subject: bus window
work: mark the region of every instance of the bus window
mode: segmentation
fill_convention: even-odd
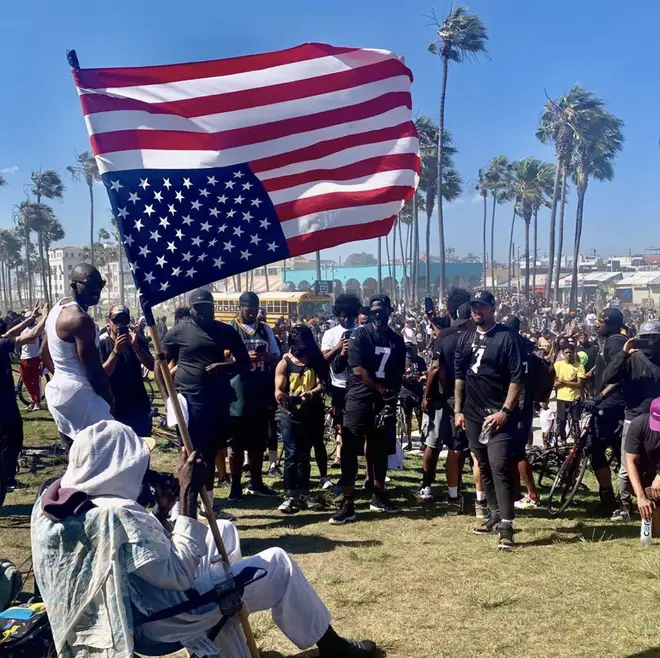
[[[281,312],[281,304],[279,301],[275,301],[274,303],[273,301],[273,307],[272,312],[278,316]]]
[[[282,303],[281,301],[281,314],[285,316],[287,315],[288,309],[288,303],[283,301]]]

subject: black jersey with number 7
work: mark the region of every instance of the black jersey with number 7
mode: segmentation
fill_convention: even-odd
[[[401,386],[406,360],[405,346],[402,337],[389,328],[384,334],[379,334],[373,324],[369,323],[356,329],[351,336],[348,356],[350,370],[347,385],[347,400],[368,399],[373,398],[376,394],[363,383],[359,376],[354,373],[352,369],[358,367],[364,368],[370,375],[374,379],[385,384],[388,389],[398,392]]]
[[[481,422],[486,414],[485,409],[500,410],[506,400],[509,384],[513,382],[518,383],[522,381],[522,362],[519,344],[509,329],[501,324],[496,324],[487,332],[483,333],[474,328],[466,332],[461,338],[457,347],[455,359],[455,378],[465,382],[464,412],[467,417],[476,422]]]

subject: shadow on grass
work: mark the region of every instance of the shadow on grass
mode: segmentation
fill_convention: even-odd
[[[311,649],[301,653],[291,654],[283,654],[277,651],[268,651],[260,653],[261,658],[317,658],[319,654],[317,649]],[[386,658],[387,654],[384,650],[377,648],[374,654],[373,654],[375,658]],[[649,654],[647,658],[651,658],[653,654]],[[646,656],[646,654],[638,654],[641,656]],[[628,658],[634,658],[633,656]]]
[[[339,547],[360,548],[368,548],[381,546],[383,542],[376,540],[335,540],[318,535],[285,535],[279,537],[259,538],[246,538],[241,541],[241,545],[245,554],[253,555],[269,548],[278,547],[292,554],[305,554],[331,552]]]
[[[624,524],[619,525],[613,524],[602,525],[578,524],[573,527],[561,527],[557,528],[557,532],[579,534],[584,542],[598,542],[609,541],[617,539],[627,539],[639,536],[639,528],[635,525]]]
[[[4,505],[0,510],[0,519],[21,519],[29,524],[32,512],[33,504],[17,504],[13,505]]]
[[[656,647],[654,648],[648,649],[637,653],[626,656],[625,658],[660,658],[660,647]]]

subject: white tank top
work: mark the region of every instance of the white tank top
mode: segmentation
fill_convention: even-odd
[[[56,303],[54,307],[49,314],[46,323],[46,332],[49,350],[55,369],[55,377],[67,377],[79,381],[88,382],[87,374],[84,366],[80,360],[78,355],[75,341],[70,343],[62,340],[57,335],[56,324],[60,314],[63,309],[71,306],[78,306],[77,302],[73,301],[62,305],[61,301]]]

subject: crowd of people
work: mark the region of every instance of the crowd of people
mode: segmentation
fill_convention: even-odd
[[[222,509],[221,501],[236,506],[250,496],[268,497],[283,515],[328,508],[330,489],[339,496],[327,519],[335,526],[358,521],[357,483],[361,457],[369,510],[390,515],[400,510],[388,493],[388,468],[400,438],[404,450],[413,449],[418,434],[423,463],[418,495],[421,503],[433,502],[440,454],[446,448],[446,512],[450,516],[469,512],[463,476],[466,461],[472,462],[478,535],[497,535],[500,550],[513,550],[515,512],[537,508],[539,497],[526,449],[534,441],[533,421],[538,414],[543,441],[565,443],[587,405],[594,417],[592,462],[601,501],[596,512],[617,522],[630,520],[634,495],[641,517],[650,520],[654,498],[660,498],[660,325],[647,308],[630,313],[615,307],[553,308],[543,300],[527,302],[485,291],[452,290],[438,309],[429,298],[423,305],[394,305],[388,295],[376,295],[365,305],[356,295],[340,294],[331,309],[312,318],[280,318],[270,326],[253,291],[241,294],[237,317],[229,324],[215,320],[213,294],[203,289],[191,293],[188,306],[177,309],[172,327],[159,317],[156,329],[164,354],[154,355],[141,322],[132,322],[129,308],[114,304],[107,315],[102,339],[88,309],[98,303],[104,283],[97,269],[83,263],[72,271],[71,295],[48,308],[40,305],[23,317],[11,315],[0,322],[0,445],[4,480],[14,488],[17,459],[22,446],[22,418],[16,400],[10,357],[20,347],[20,369],[34,409],[39,409],[41,367],[53,374],[44,394],[69,459],[68,471],[37,502],[33,515],[35,571],[46,605],[75,607],[53,623],[56,642],[74,655],[76,643],[95,642],[109,633],[132,643],[118,613],[90,621],[88,607],[57,599],[60,574],[97,584],[96,596],[120,602],[125,595],[143,612],[180,603],[186,589],[201,590],[216,555],[205,526],[197,521],[200,487],[206,487],[227,543],[235,548],[235,574],[256,559],[269,574],[266,581],[245,591],[251,609],[271,608],[276,624],[302,649],[318,643],[321,655],[372,656],[373,645],[346,641],[332,630],[327,611],[290,557],[275,548],[243,561],[232,515]],[[153,372],[162,393],[167,389],[155,361],[161,357],[173,379],[195,453],[183,456],[169,490],[156,490],[152,524],[138,501],[147,481],[152,414],[144,383],[145,373]],[[176,617],[140,627],[135,636],[147,640],[173,638],[202,655],[213,655],[207,633],[219,623],[217,613],[195,616],[194,625],[184,631]],[[116,545],[118,552],[102,556],[131,578],[120,586],[101,577],[97,555],[85,567],[63,552],[66,533],[76,529],[94,546]],[[325,441],[326,406],[330,406],[338,455],[330,465]],[[141,534],[167,550],[121,551],[121,543],[139,547]],[[283,495],[263,481],[265,454],[270,476],[282,477]],[[614,455],[620,465],[615,489],[608,457]],[[227,498],[213,498],[218,486],[229,485]],[[96,635],[75,625],[82,620],[95,626]],[[231,641],[230,624],[215,642]],[[319,475],[318,483],[312,479],[312,450]],[[279,444],[284,460],[279,470]]]

